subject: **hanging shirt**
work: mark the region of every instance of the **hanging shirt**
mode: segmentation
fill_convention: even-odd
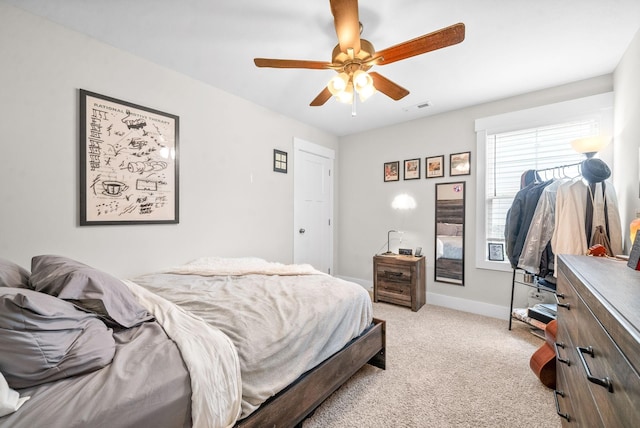
[[[528,272],[536,274],[540,274],[540,267],[543,262],[542,257],[544,251],[551,240],[555,229],[555,214],[557,190],[561,184],[566,183],[568,179],[560,179],[554,181],[549,185],[545,187],[538,201],[525,241],[518,263],[518,267]],[[548,265],[546,262],[547,270],[551,270]]]
[[[602,183],[597,183],[593,194],[589,193],[588,186],[581,178],[577,180],[560,185],[557,190],[556,203],[555,229],[551,241],[552,248],[555,254],[573,254],[582,255],[586,254],[589,247],[585,230],[585,224],[587,203],[585,198],[593,196],[593,213],[592,234],[596,227],[605,225],[604,202],[606,197],[609,223],[609,238],[613,254],[622,254],[622,230],[616,193],[613,184],[607,181],[603,197]]]
[[[552,183],[552,180],[542,182],[535,182],[528,185],[517,193],[511,207],[507,213],[505,228],[505,251],[513,269],[516,268],[522,251],[529,227],[541,194],[545,187]]]

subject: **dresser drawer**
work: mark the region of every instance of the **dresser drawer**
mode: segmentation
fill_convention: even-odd
[[[569,335],[567,354],[572,366],[572,372],[586,381],[586,386],[599,412],[605,426],[640,426],[636,405],[640,402],[640,378],[628,361],[586,304],[568,280],[561,282],[558,291],[563,297],[559,299],[560,303],[570,305],[558,307],[558,317],[564,331],[562,337]]]
[[[378,282],[378,287],[377,291],[379,300],[405,305],[411,305],[411,287],[410,283],[379,281]]]
[[[565,327],[565,323],[560,321],[559,313],[557,336],[556,334],[557,358],[556,365],[557,369],[556,380],[557,386],[556,390],[559,412],[565,415],[562,421],[564,426],[571,427],[583,427],[596,428],[603,427],[598,410],[593,404],[592,397],[584,371],[580,365],[575,347],[570,335]]]
[[[411,266],[393,265],[378,263],[376,267],[376,272],[377,280],[382,282],[393,283],[403,283],[410,284],[412,280],[413,275]]]

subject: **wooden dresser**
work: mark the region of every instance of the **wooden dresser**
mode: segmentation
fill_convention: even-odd
[[[557,296],[558,302],[556,348],[557,384],[555,393],[557,412],[562,418],[563,426],[612,427],[640,427],[640,273],[627,267],[626,262],[598,257],[559,255],[558,260]]]
[[[410,307],[414,311],[418,310],[426,303],[425,256],[418,257],[399,255],[375,255],[373,261],[374,302],[382,301]]]

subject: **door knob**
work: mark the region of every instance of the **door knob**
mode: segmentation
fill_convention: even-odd
[[[299,231],[300,234],[304,234],[306,230],[304,228],[300,228]]]

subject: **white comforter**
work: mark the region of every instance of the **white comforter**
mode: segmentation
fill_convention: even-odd
[[[242,409],[240,418],[246,417],[270,397],[336,352],[370,325],[372,321],[372,305],[367,291],[361,286],[319,272],[308,265],[284,265],[253,258],[241,259],[204,258],[164,273],[147,275],[134,279],[137,284],[174,303],[195,318],[224,333],[234,345],[240,364],[242,388]],[[201,357],[208,363],[211,358],[203,353]],[[194,406],[205,398],[194,398]]]
[[[198,317],[185,311],[172,303],[130,281],[123,281],[131,290],[142,305],[155,316],[169,337],[177,344],[190,375],[192,394],[192,423],[194,428],[232,427],[240,414],[242,397],[239,359],[234,346],[227,336]]]

